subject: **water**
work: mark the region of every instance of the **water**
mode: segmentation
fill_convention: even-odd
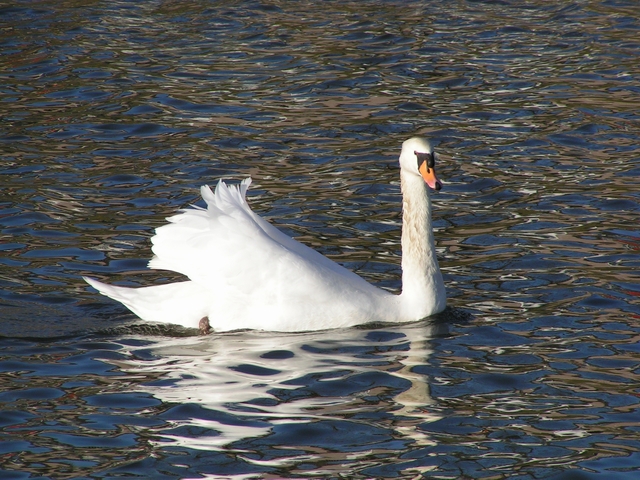
[[[529,2],[221,2],[114,2],[93,4],[22,2],[0,9],[0,146],[2,150],[0,208],[0,466],[4,478],[338,478],[634,478],[640,465],[639,402],[639,161],[640,25],[635,1],[561,3]],[[451,307],[437,317],[413,324],[285,335],[250,331],[199,338],[186,330],[142,327],[125,309],[94,292],[79,277],[85,274],[127,286],[175,280],[173,273],[146,271],[152,231],[177,209],[198,202],[199,185],[253,176],[250,205],[277,226],[384,288],[399,290],[400,199],[396,161],[401,141],[417,133],[433,138],[440,156],[439,173],[445,188],[433,198],[440,261]]]

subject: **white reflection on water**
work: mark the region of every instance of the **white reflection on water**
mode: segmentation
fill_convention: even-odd
[[[223,412],[223,418],[241,419],[228,423],[210,418],[195,418],[172,420],[172,431],[177,427],[199,427],[210,434],[179,436],[158,431],[164,446],[169,442],[174,445],[206,450],[222,449],[239,440],[267,436],[276,425],[334,419],[361,422],[387,430],[396,437],[406,437],[415,445],[433,445],[432,440],[415,427],[440,419],[428,408],[432,404],[427,377],[413,371],[414,366],[427,364],[431,351],[429,342],[435,326],[419,323],[372,330],[358,329],[334,330],[302,334],[278,334],[259,332],[249,332],[163,340],[132,353],[131,360],[114,362],[121,370],[153,381],[140,384],[140,389],[165,402],[181,404],[195,403],[214,412]],[[351,376],[368,373],[371,384],[363,386],[357,383],[345,393]],[[331,384],[322,386],[323,382],[335,382],[340,385],[334,392]],[[148,358],[150,353],[154,360],[138,360],[140,356]]]

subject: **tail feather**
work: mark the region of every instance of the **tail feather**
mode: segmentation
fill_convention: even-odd
[[[86,282],[104,295],[122,303],[137,316],[144,320],[156,322],[179,324],[189,327],[198,328],[199,320],[209,313],[208,297],[207,293],[203,288],[191,281],[180,282],[156,286],[133,288],[109,285],[88,277],[82,277]]]

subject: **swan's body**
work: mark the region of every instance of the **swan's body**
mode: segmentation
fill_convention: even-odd
[[[437,260],[431,221],[431,205],[426,183],[438,190],[441,185],[435,174],[433,151],[427,140],[413,138],[404,142],[400,159],[403,200],[402,265],[403,291],[399,296],[371,285],[357,275],[286,235],[251,211],[244,198],[251,179],[246,179],[238,187],[228,186],[220,180],[214,194],[207,185],[200,188],[208,209],[186,209],[168,219],[170,223],[157,229],[152,241],[155,256],[149,263],[150,268],[170,270],[184,274],[190,280],[165,285],[137,288],[111,286],[88,278],[84,279],[103,294],[119,301],[144,320],[198,327],[200,320],[207,316],[213,331],[252,329],[279,331],[303,331],[346,327],[371,322],[403,322],[417,320],[442,311],[446,304],[445,288]]]

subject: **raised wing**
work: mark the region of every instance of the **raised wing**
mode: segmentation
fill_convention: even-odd
[[[184,210],[178,215],[168,218],[169,224],[158,228],[152,240],[155,257],[149,263],[150,268],[171,270],[184,274],[196,283],[213,291],[225,291],[227,295],[251,293],[257,295],[286,297],[291,302],[302,296],[307,297],[311,294],[329,298],[339,289],[348,287],[369,291],[374,288],[358,276],[323,256],[314,250],[290,238],[252,212],[244,198],[251,179],[246,179],[236,188],[219,181],[214,194],[208,186],[202,187],[201,192],[207,205],[206,209],[196,207]]]

